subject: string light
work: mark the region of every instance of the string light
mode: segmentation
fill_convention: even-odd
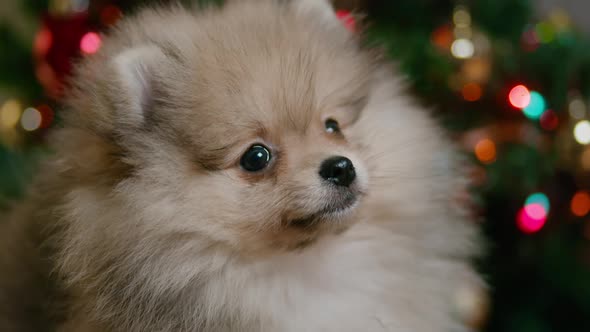
[[[523,109],[529,105],[531,100],[531,95],[528,89],[523,85],[517,85],[510,90],[509,96],[509,100],[510,104],[516,108]]]
[[[14,128],[17,124],[20,118],[22,108],[20,103],[16,100],[9,100],[5,102],[0,110],[0,124],[2,128],[9,129]]]
[[[540,43],[539,37],[534,29],[528,29],[522,34],[521,41],[522,46],[524,50],[528,52],[532,52],[534,51],[539,47]]]
[[[582,119],[585,117],[586,111],[586,106],[584,102],[581,98],[575,98],[570,101],[569,106],[569,113],[572,118],[577,119]]]
[[[475,101],[479,100],[482,96],[482,89],[480,85],[476,83],[468,83],[463,86],[462,93],[464,99],[468,101]]]
[[[457,6],[454,11],[453,16],[454,30],[453,28],[454,37],[458,40],[462,39],[470,41],[472,37],[473,33],[471,25],[471,20],[472,22],[471,16],[467,8],[463,6]]]
[[[95,53],[100,49],[101,43],[102,42],[100,37],[97,33],[93,32],[87,32],[82,38],[80,42],[80,48],[83,52],[87,54],[91,54]]]
[[[89,4],[89,0],[71,0],[71,7],[73,11],[78,12],[83,12],[87,10],[88,10]]]
[[[590,146],[588,146],[584,151],[581,156],[581,164],[583,169],[586,170],[590,170]]]
[[[579,144],[585,145],[590,143],[590,121],[586,120],[583,120],[578,122],[574,128],[574,136],[576,140]]]
[[[466,8],[462,6],[458,6],[455,10],[453,16],[453,21],[456,26],[470,26],[471,24],[471,16],[469,12]]]
[[[518,213],[517,218],[517,225],[520,230],[525,233],[528,234],[536,233],[542,229],[546,222],[546,216],[543,211],[543,206],[536,204],[527,208],[526,210],[524,206]]]
[[[571,28],[571,20],[569,17],[568,13],[562,9],[556,9],[551,12],[549,16],[549,20],[551,24],[555,27],[557,31],[563,31],[567,30]]]
[[[578,191],[573,197],[571,201],[570,207],[572,212],[575,216],[582,217],[586,216],[590,211],[590,194],[586,191]]]
[[[468,39],[464,38],[459,38],[454,41],[451,46],[451,52],[456,58],[463,59],[471,58],[474,54],[474,46],[472,41]]]
[[[530,101],[528,105],[523,110],[524,115],[528,118],[534,120],[539,119],[545,110],[546,105],[544,97],[539,93],[535,91],[530,91]]]
[[[546,218],[547,214],[547,212],[543,205],[539,204],[529,204],[524,207],[524,209],[525,213],[531,218],[535,220],[541,220]]]
[[[537,34],[538,35],[541,42],[545,43],[549,43],[553,41],[555,37],[555,29],[549,23],[545,22],[540,22],[542,23],[537,24],[535,29]]]
[[[543,193],[538,192],[538,193],[531,194],[525,201],[525,206],[533,205],[538,204],[536,205],[541,205],[547,213],[550,209],[550,203],[548,197]]]
[[[540,120],[540,124],[542,128],[546,130],[551,131],[555,130],[559,125],[559,119],[553,110],[546,110],[542,115]]]
[[[517,225],[522,232],[529,234],[540,231],[545,224],[550,208],[550,203],[548,197],[543,193],[534,193],[527,197],[524,207],[520,210],[517,216]]]
[[[481,163],[488,164],[494,162],[496,159],[496,145],[492,140],[488,139],[483,139],[476,144],[474,151],[477,158]]]
[[[30,107],[25,110],[22,115],[21,120],[21,125],[25,131],[32,131],[36,130],[40,128],[42,123],[42,115],[37,109]]]
[[[100,15],[100,19],[103,24],[107,26],[115,24],[122,16],[122,12],[121,11],[117,6],[112,5],[108,5],[101,11]]]
[[[46,128],[50,126],[52,122],[54,117],[54,113],[53,111],[48,105],[42,104],[35,108],[39,111],[40,115],[41,113],[42,121],[40,127],[41,128]]]
[[[341,22],[349,31],[354,32],[356,31],[356,22],[354,17],[351,13],[350,11],[344,10],[340,10],[336,11],[336,16]]]
[[[449,26],[443,25],[438,28],[434,30],[431,36],[432,43],[442,50],[448,51],[452,44],[453,40],[453,33]]]
[[[89,6],[89,0],[51,0],[49,3],[49,11],[56,15],[68,15],[72,13],[79,13],[87,11]]]
[[[47,54],[51,47],[53,42],[53,36],[50,30],[46,28],[42,28],[44,29],[39,30],[36,35],[34,41],[34,46],[33,44],[34,51],[37,56],[43,56]]]

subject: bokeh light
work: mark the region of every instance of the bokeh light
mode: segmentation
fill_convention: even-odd
[[[586,113],[586,106],[584,102],[581,98],[577,97],[577,98],[572,99],[569,104],[569,113],[572,118],[579,120],[584,118]]]
[[[42,124],[42,115],[37,109],[30,107],[25,110],[22,115],[21,120],[21,125],[25,131],[32,131],[36,130],[40,128]]]
[[[73,11],[78,12],[83,12],[87,10],[88,10],[89,4],[89,0],[70,0],[72,8]]]
[[[528,52],[532,52],[536,50],[539,46],[540,42],[539,38],[535,30],[533,29],[529,29],[524,32],[523,33],[521,37],[521,41],[523,49]]]
[[[35,37],[34,42],[33,49],[34,47],[34,53],[38,56],[43,56],[47,54],[51,47],[53,42],[53,36],[50,30],[46,28],[42,28],[42,29],[38,31]]]
[[[451,46],[451,52],[456,58],[463,59],[471,58],[474,54],[474,46],[472,41],[468,39],[464,38],[459,38],[454,41]]]
[[[434,30],[431,36],[432,43],[442,50],[448,50],[450,48],[453,41],[453,32],[448,25],[443,25]]]
[[[555,34],[556,34],[555,30],[552,25],[547,22],[542,22],[538,24],[537,24],[535,29],[537,34],[539,37],[540,41],[544,43],[548,43],[552,42],[555,38]]]
[[[529,106],[531,99],[531,95],[528,89],[523,85],[518,85],[511,89],[509,96],[509,100],[510,104],[516,108],[522,109]]]
[[[466,8],[462,6],[458,6],[454,12],[453,17],[453,21],[456,26],[463,27],[470,26],[471,24],[471,16],[469,12]]]
[[[7,129],[14,128],[17,124],[19,120],[21,115],[22,107],[20,103],[16,100],[7,100],[2,106],[0,110],[0,127]]]
[[[36,107],[37,111],[38,110],[42,117],[42,121],[40,127],[41,128],[48,128],[51,124],[53,121],[54,117],[54,113],[51,107],[47,105],[43,104]]]
[[[550,202],[547,196],[544,193],[539,192],[529,195],[525,201],[525,205],[519,212],[517,216],[517,227],[523,232],[528,234],[537,232],[545,225],[550,208]]]
[[[549,22],[554,26],[557,31],[563,31],[571,29],[572,23],[568,13],[565,10],[557,8],[557,9],[552,10],[549,16]]]
[[[480,85],[476,83],[468,83],[463,86],[462,91],[463,98],[468,101],[475,101],[479,100],[482,96],[482,89]]]
[[[80,42],[80,48],[84,53],[88,54],[92,54],[97,52],[100,48],[102,42],[100,37],[97,33],[93,32],[87,32],[82,38]]]
[[[540,204],[534,204],[528,207],[524,207],[517,213],[517,225],[520,230],[525,233],[528,234],[536,233],[542,229],[546,222],[546,215],[543,208]]]
[[[580,158],[580,161],[583,169],[586,170],[590,170],[590,146],[588,146],[583,152]]]
[[[483,139],[478,142],[475,147],[474,152],[478,160],[486,165],[495,161],[497,152],[495,143],[489,139]]]
[[[547,212],[543,205],[534,203],[536,204],[531,204],[525,205],[524,210],[527,215],[531,218],[535,220],[539,220],[546,219],[547,215]]]
[[[578,122],[574,128],[574,136],[577,142],[584,145],[590,143],[590,121],[586,120],[585,120]]]
[[[550,209],[550,203],[548,198],[544,193],[538,192],[530,195],[529,195],[525,201],[525,206],[534,205],[540,205],[543,207],[544,211],[548,213]]]
[[[590,211],[590,194],[586,191],[578,191],[573,197],[571,201],[570,207],[572,212],[575,216],[582,217],[586,216]]]
[[[337,17],[341,22],[349,31],[354,32],[356,31],[356,22],[354,17],[351,13],[350,11],[344,10],[339,10],[335,12]]]
[[[546,110],[542,115],[540,119],[540,124],[542,128],[548,131],[552,131],[556,129],[559,125],[559,119],[553,110]]]
[[[101,11],[100,15],[100,19],[103,24],[107,26],[115,24],[122,16],[122,13],[120,8],[114,5],[108,5]]]
[[[524,115],[528,118],[534,120],[539,119],[545,110],[546,105],[544,97],[539,93],[535,91],[530,91],[530,103],[523,110]]]

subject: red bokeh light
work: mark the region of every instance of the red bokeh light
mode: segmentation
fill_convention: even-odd
[[[101,22],[105,25],[109,26],[114,24],[122,17],[122,13],[120,9],[116,6],[112,5],[108,5],[101,11],[100,16]]]
[[[350,11],[344,10],[339,10],[337,11],[336,12],[336,16],[349,31],[354,32],[356,31],[356,22],[354,16],[352,15]]]
[[[46,28],[42,28],[42,29],[38,31],[35,37],[34,42],[34,51],[35,55],[41,57],[46,55],[49,51],[52,45],[53,40],[53,36],[50,30]]]
[[[464,99],[471,102],[479,100],[482,96],[483,92],[481,87],[479,84],[475,83],[469,83],[465,85],[464,85],[462,90],[462,94]]]
[[[542,128],[546,130],[551,131],[556,130],[559,125],[559,119],[553,110],[546,110],[542,115],[540,119],[540,124]]]
[[[447,25],[444,25],[434,30],[431,36],[432,43],[442,50],[449,50],[451,46],[454,39],[453,32],[451,28]]]
[[[573,197],[570,204],[571,210],[574,215],[579,217],[583,217],[590,213],[590,193],[583,191],[578,191]]]

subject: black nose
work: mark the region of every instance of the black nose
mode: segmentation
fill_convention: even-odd
[[[319,173],[322,178],[336,185],[340,186],[344,186],[348,187],[355,180],[356,176],[355,169],[352,162],[348,158],[341,156],[335,156],[327,159],[321,164]]]

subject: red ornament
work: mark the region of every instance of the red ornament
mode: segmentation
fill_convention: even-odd
[[[356,31],[356,21],[354,17],[350,11],[344,10],[340,10],[336,11],[336,16],[349,31],[354,32]]]

